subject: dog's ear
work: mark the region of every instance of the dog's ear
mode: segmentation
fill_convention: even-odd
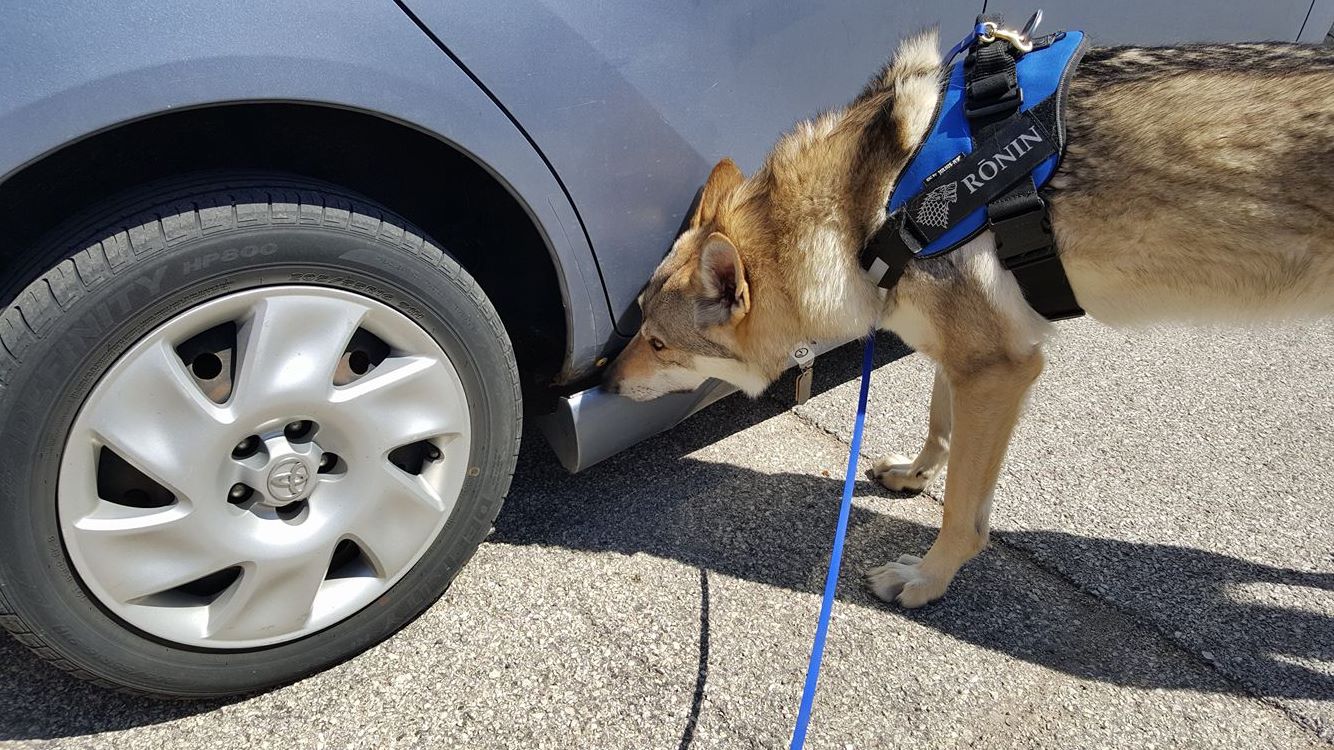
[[[750,308],[749,290],[744,268],[738,250],[729,238],[722,233],[714,232],[707,239],[700,255],[699,270],[702,287],[702,294],[698,302],[697,321],[702,326],[721,325],[735,320],[747,314]]]
[[[690,228],[698,228],[716,217],[722,203],[744,180],[744,175],[730,158],[723,158],[713,168],[703,188],[699,203],[691,220]]]

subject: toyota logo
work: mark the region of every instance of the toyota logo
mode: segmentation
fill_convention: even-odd
[[[303,495],[309,483],[310,477],[310,471],[301,460],[294,458],[289,458],[275,465],[268,476],[268,487],[271,495],[274,499],[286,501],[294,500]]]

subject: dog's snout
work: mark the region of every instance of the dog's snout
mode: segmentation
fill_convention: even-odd
[[[618,395],[622,393],[622,380],[619,370],[619,359],[610,365],[602,375],[601,382],[601,389],[609,394]]]

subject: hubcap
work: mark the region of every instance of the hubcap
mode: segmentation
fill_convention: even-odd
[[[447,522],[469,469],[469,409],[459,375],[437,342],[410,318],[375,300],[339,290],[286,286],[247,290],[208,302],[170,319],[130,348],[94,387],[74,422],[61,459],[57,503],[63,540],[75,569],[89,591],[116,616],[152,636],[199,648],[242,648],[275,644],[308,635],[353,615],[392,587],[427,551]]]

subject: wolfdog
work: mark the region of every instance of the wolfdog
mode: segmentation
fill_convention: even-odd
[[[960,567],[987,545],[994,483],[1027,392],[1043,368],[1042,343],[1053,327],[1027,304],[1011,273],[1001,266],[989,231],[945,256],[912,260],[895,286],[885,294],[863,273],[858,252],[883,223],[893,183],[931,125],[946,72],[933,31],[907,40],[850,105],[796,125],[749,178],[725,158],[710,173],[691,221],[640,295],[644,324],[606,374],[605,388],[639,400],[696,387],[713,376],[756,396],[791,364],[789,354],[801,341],[847,341],[875,329],[887,329],[937,364],[926,444],[914,460],[890,455],[875,462],[871,473],[888,489],[918,492],[948,466],[942,527],[925,557],[904,555],[867,573],[872,591],[884,600],[915,608],[940,597]],[[1164,320],[1211,323],[1327,316],[1334,312],[1334,49],[1268,43],[1089,49],[1068,89],[1066,154],[1043,192],[1064,269],[1080,307],[1109,326],[1130,326]]]

